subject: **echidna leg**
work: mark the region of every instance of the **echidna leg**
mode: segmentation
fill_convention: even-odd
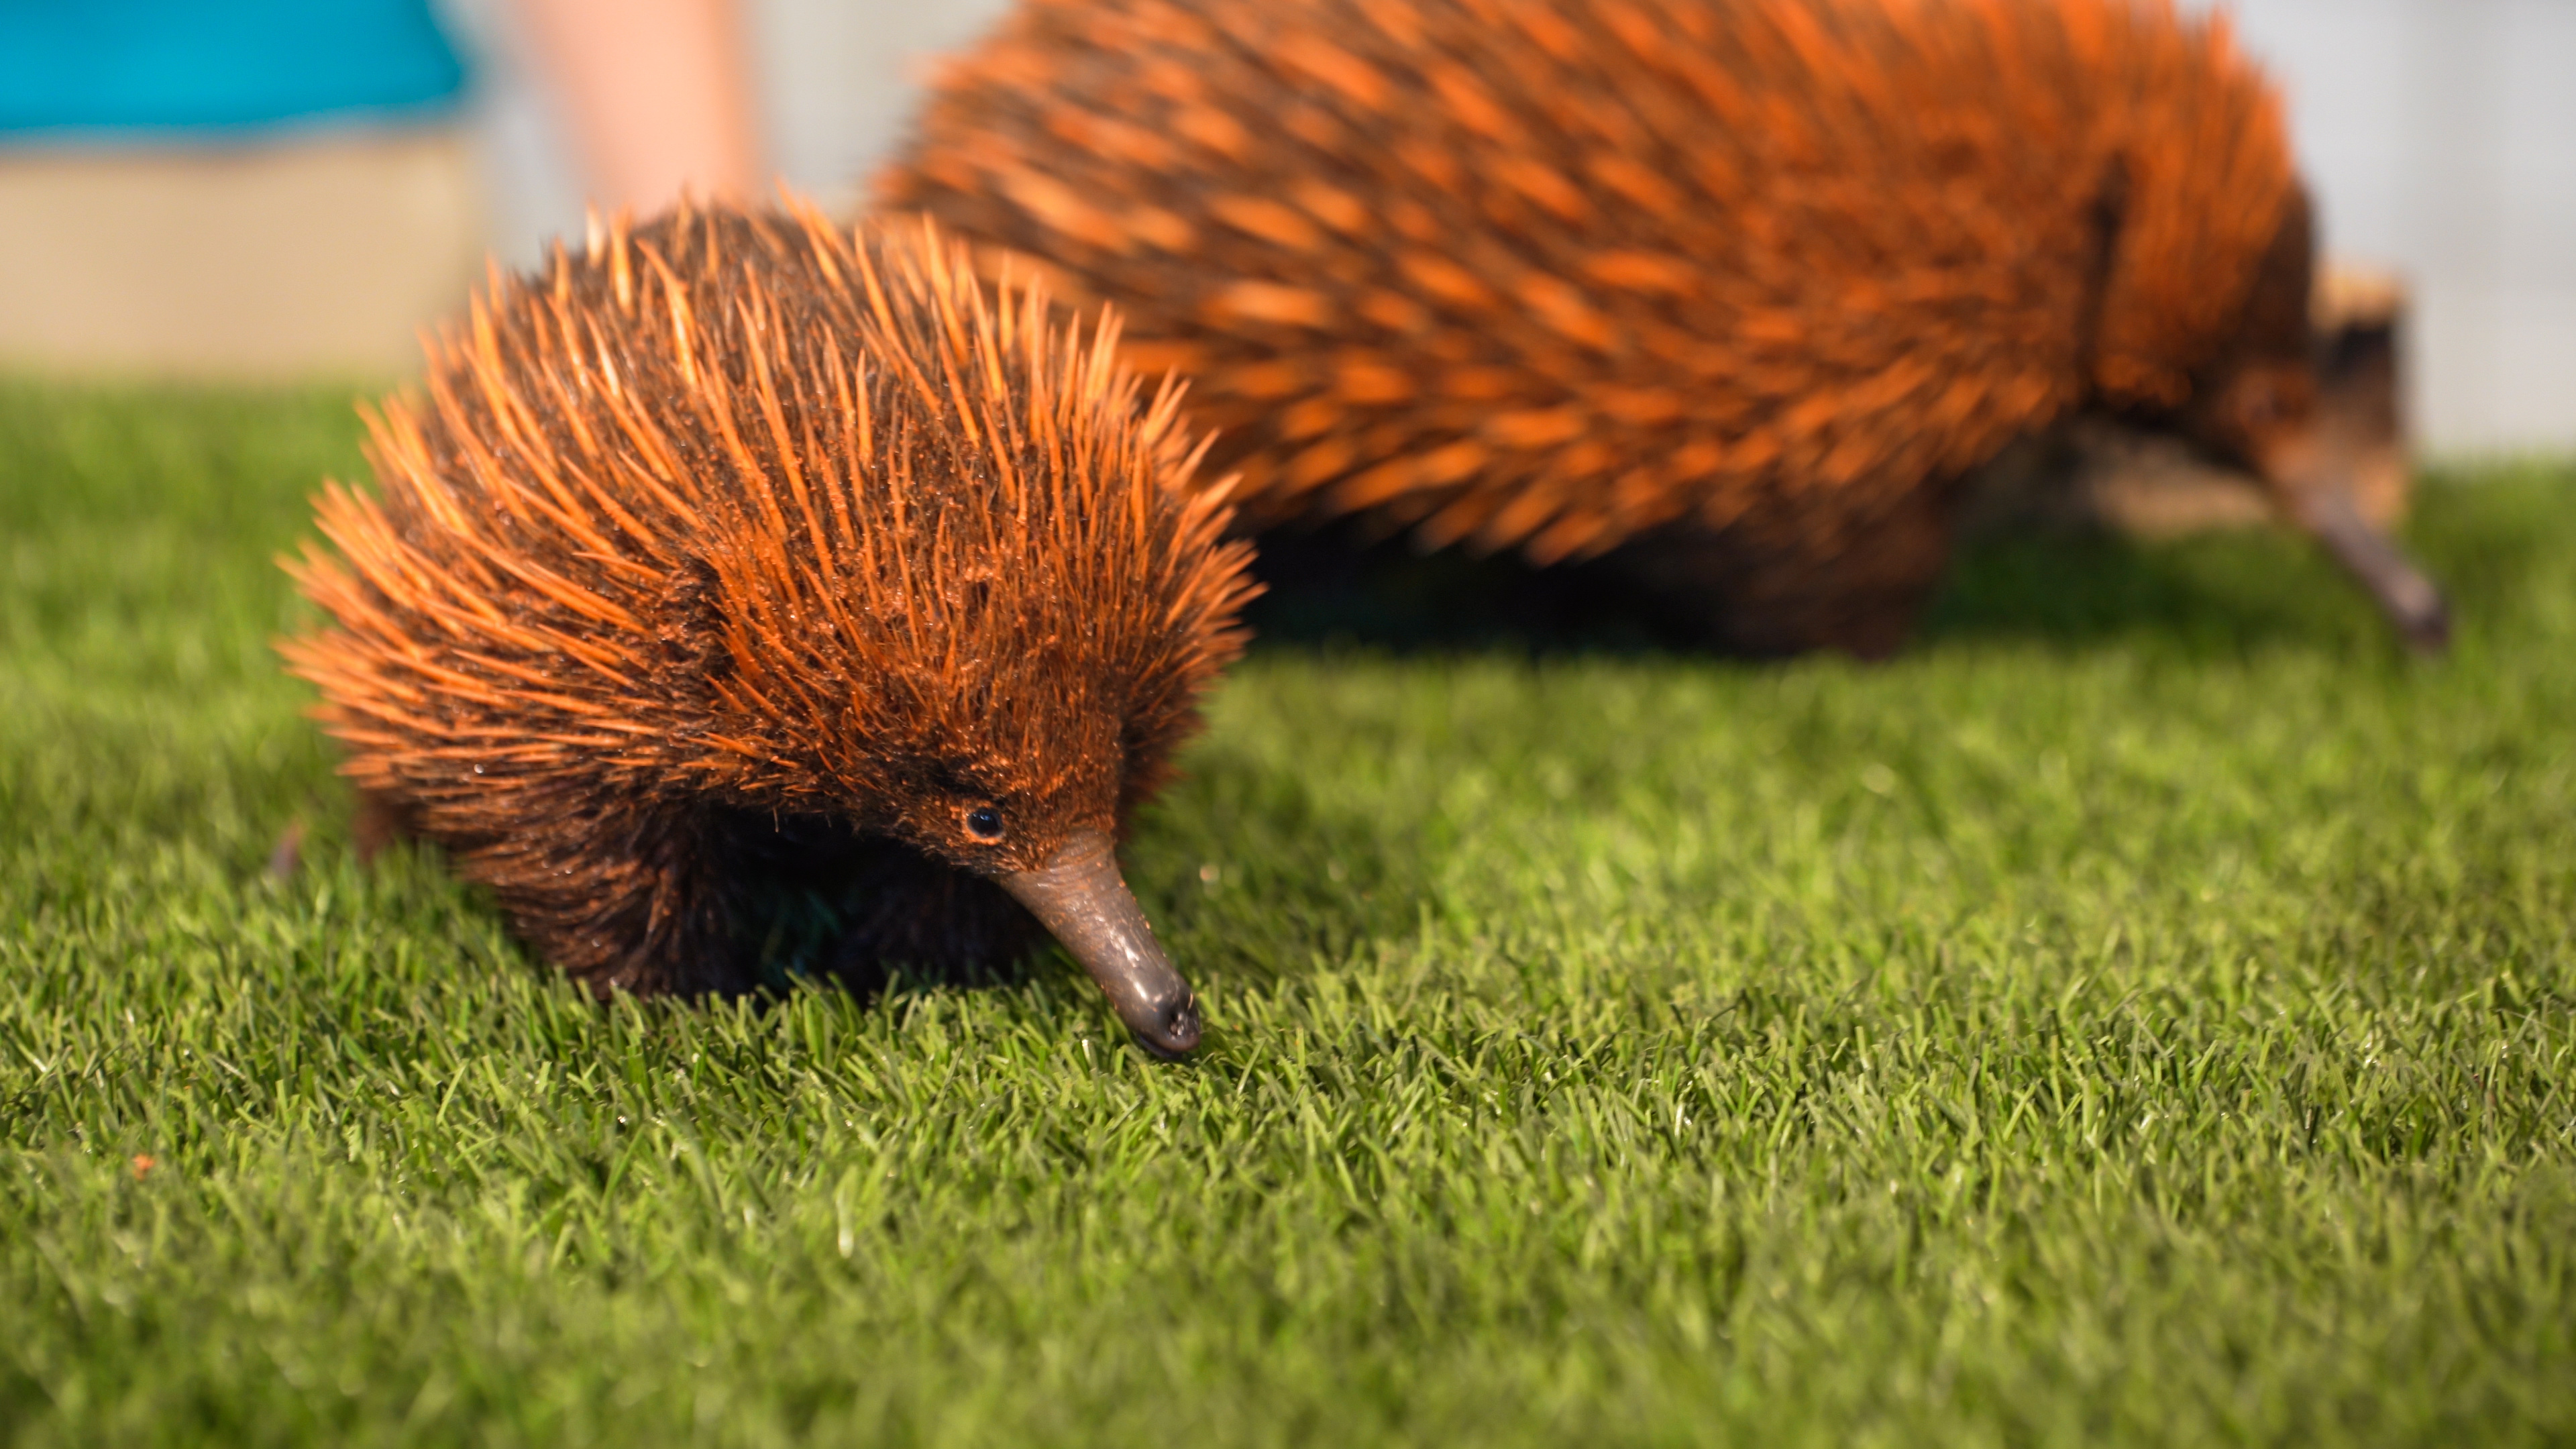
[[[1755,520],[1716,531],[1688,523],[1660,529],[1621,551],[1626,570],[1674,623],[1717,647],[1760,657],[1778,657],[1827,648],[1872,661],[1890,656],[1904,644],[1944,573],[1952,549],[1952,489],[1914,488],[1875,516],[1807,517],[1785,528]]]
[[[1000,968],[1028,956],[1038,934],[1034,922],[995,885],[892,839],[865,834],[836,819],[745,810],[711,812],[711,848],[723,867],[718,885],[733,940],[761,981],[777,985],[794,976],[825,978],[863,994],[881,988],[895,968],[924,968],[937,973]]]
[[[418,838],[419,830],[411,808],[404,802],[385,792],[361,788],[357,792],[357,807],[352,824],[353,847],[360,865],[370,865],[386,850],[406,840]]]
[[[754,984],[729,932],[703,820],[690,811],[619,800],[605,802],[587,789],[493,783],[471,801],[423,800],[413,809],[420,835],[446,847],[458,875],[492,890],[514,930],[537,954],[600,995],[619,989],[643,995],[740,991]]]

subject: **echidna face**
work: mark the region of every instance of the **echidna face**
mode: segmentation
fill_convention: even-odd
[[[1019,651],[982,649],[967,655],[997,661],[982,669],[950,667],[912,674],[911,728],[901,749],[868,762],[861,773],[881,783],[850,802],[854,813],[881,820],[883,830],[935,859],[994,882],[1039,921],[1091,975],[1144,1047],[1167,1058],[1184,1055],[1196,1046],[1201,1029],[1195,995],[1173,966],[1123,879],[1114,854],[1120,802],[1130,782],[1125,747],[1133,725],[1130,691],[1101,661],[1058,649],[1026,649],[1028,635],[1082,638],[1082,629],[1031,629],[1025,617],[989,637],[1021,642]],[[925,692],[945,686],[934,702]]]
[[[2367,589],[2402,636],[2417,648],[2438,649],[2448,640],[2447,610],[2439,590],[2395,544],[2361,517],[2355,496],[2370,441],[2324,425],[2311,314],[2314,243],[2309,202],[2303,189],[2295,187],[2244,298],[2232,335],[2200,378],[2177,422],[2185,434],[2222,458],[2246,468],[2265,483],[2284,512],[2310,533]]]
[[[2325,424],[2314,367],[2310,362],[2257,358],[2239,363],[2205,386],[2185,418],[2186,431],[2224,457],[2244,465],[2267,485],[2280,509],[2309,532],[2368,591],[2410,646],[2436,651],[2448,641],[2447,607],[2437,586],[2390,540],[2360,514],[2356,495],[2369,441]]]
[[[2300,360],[2256,359],[2238,365],[2201,387],[2184,419],[2184,429],[2200,443],[2227,460],[2272,478],[2286,451],[2303,445],[2315,430],[2317,418],[2317,387],[2312,367]]]

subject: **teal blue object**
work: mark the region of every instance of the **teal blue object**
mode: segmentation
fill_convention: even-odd
[[[154,138],[253,130],[329,118],[406,118],[448,110],[464,91],[466,69],[424,0],[0,0],[0,140]]]

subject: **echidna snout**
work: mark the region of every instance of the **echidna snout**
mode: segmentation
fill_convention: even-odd
[[[1145,1050],[1168,1060],[1186,1055],[1196,1047],[1201,1031],[1195,995],[1161,946],[1119,868],[1114,845],[1120,788],[1118,714],[1067,685],[1082,672],[1076,665],[1043,652],[987,670],[951,670],[939,682],[949,689],[941,707],[920,707],[933,725],[910,746],[913,757],[879,772],[908,782],[879,794],[873,808],[892,816],[891,833],[929,858],[996,885],[1041,925],[1092,978]]]
[[[1083,831],[1069,838],[1041,868],[1007,873],[997,883],[1044,925],[1100,986],[1137,1040],[1158,1055],[1174,1059],[1196,1049],[1202,1029],[1195,995],[1173,966],[1119,872],[1110,838],[1100,831]]]
[[[2363,517],[2356,501],[2367,441],[2353,438],[2317,406],[2312,376],[2303,369],[2258,363],[2238,368],[2208,389],[2209,402],[2194,414],[2191,431],[2260,478],[2289,522],[2310,535],[2369,594],[2404,642],[2419,653],[2439,653],[2449,643],[2449,613],[2442,591],[2393,540]]]
[[[2409,648],[2436,653],[2449,642],[2448,610],[2440,590],[2394,541],[2361,516],[2357,492],[2393,418],[2365,419],[2326,405],[2312,320],[2314,239],[2312,209],[2304,187],[2293,185],[2214,364],[2207,365],[2176,420],[2183,434],[2260,478],[2289,522],[2308,533],[2367,591]]]

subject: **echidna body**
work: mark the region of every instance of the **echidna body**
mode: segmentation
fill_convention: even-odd
[[[2185,21],[2159,0],[1029,0],[945,75],[908,152],[880,179],[879,198],[1043,263],[1064,293],[1119,303],[1133,363],[1183,371],[1251,524],[1363,514],[1437,545],[1519,550],[1536,563],[1616,553],[1734,642],[1763,650],[1831,643],[1877,653],[1899,637],[1946,561],[1953,483],[2017,438],[2087,406],[2156,421],[2254,469],[2420,639],[2442,630],[2439,595],[2348,508],[2333,439],[2315,426],[2308,325],[2309,223],[2274,94],[2215,21]]]
[[[926,225],[853,236],[814,216],[687,209],[634,231],[616,227],[527,281],[496,280],[469,323],[433,347],[425,401],[396,399],[370,424],[377,497],[333,487],[318,506],[337,559],[311,549],[293,571],[335,626],[286,646],[361,790],[489,889],[535,949],[599,991],[737,991],[793,973],[866,980],[884,964],[995,960],[1026,946],[1032,913],[1085,965],[1148,1047],[1186,1052],[1198,1037],[1196,1008],[1118,875],[1112,843],[1195,722],[1195,699],[1237,649],[1245,548],[1219,541],[1227,516],[1217,493],[1184,485],[1194,461],[1169,390],[1147,404],[1114,360],[1109,326],[1086,337],[1052,324],[1035,290],[990,295]]]

